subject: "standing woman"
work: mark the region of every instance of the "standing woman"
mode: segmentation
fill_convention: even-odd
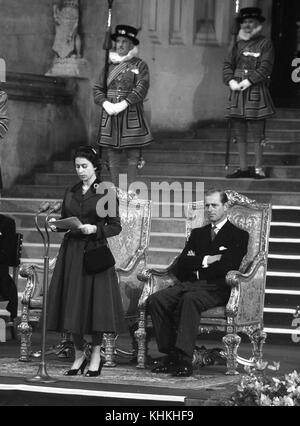
[[[97,176],[99,158],[95,148],[87,146],[78,148],[74,156],[75,169],[80,180],[78,184],[66,190],[62,207],[62,218],[66,218],[76,216],[83,224],[78,230],[66,232],[58,256],[55,268],[49,289],[48,320],[48,329],[59,332],[71,332],[75,348],[75,360],[70,370],[66,371],[64,375],[76,375],[79,371],[83,374],[87,361],[83,346],[84,340],[84,335],[92,335],[92,350],[90,363],[86,376],[92,377],[100,375],[103,361],[100,355],[100,350],[103,333],[119,333],[124,331],[124,320],[122,302],[116,273],[114,267],[92,275],[86,273],[83,264],[84,251],[89,242],[99,245],[106,243],[107,238],[118,235],[121,231],[120,219],[117,212],[114,216],[99,217],[97,213],[97,204],[103,195],[97,194],[96,190],[100,180]],[[52,222],[51,228],[55,228],[55,222]]]

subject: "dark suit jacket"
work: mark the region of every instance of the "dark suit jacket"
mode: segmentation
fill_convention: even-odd
[[[17,316],[18,298],[17,292],[17,288],[13,280],[9,274],[9,266],[14,264],[16,245],[16,227],[14,219],[4,215],[0,214],[0,286],[0,299],[8,300],[7,310],[11,312],[11,319],[13,319]]]
[[[16,227],[14,219],[13,219],[8,216],[0,214],[0,265],[11,265],[12,259],[14,258],[14,254],[16,246]]]
[[[191,235],[178,259],[177,263],[172,271],[181,282],[188,281],[204,280],[209,284],[215,285],[218,288],[226,286],[225,279],[226,274],[231,270],[238,270],[242,260],[247,251],[249,233],[236,227],[227,221],[217,234],[212,242],[211,237],[211,226],[210,224],[200,228],[196,228],[192,231]],[[222,254],[221,260],[216,262],[205,268],[202,267],[203,258],[207,255],[215,255]],[[187,256],[190,249],[194,252],[196,256]],[[220,250],[221,247],[225,247],[227,250]],[[199,279],[197,276],[198,271]]]

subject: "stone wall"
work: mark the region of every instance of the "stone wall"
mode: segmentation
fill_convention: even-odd
[[[60,153],[69,151],[72,145],[87,142],[87,124],[77,103],[78,83],[72,82],[72,93],[68,94],[69,100],[65,99],[65,89],[53,79],[43,77],[51,65],[53,54],[51,47],[53,43],[55,29],[54,27],[52,10],[54,2],[50,0],[0,0],[0,57],[4,58],[6,62],[8,83],[2,86],[7,91],[9,98],[9,111],[10,121],[9,132],[1,143],[0,150],[1,165],[4,189],[8,189],[17,181],[31,174],[36,167],[41,167],[49,164],[50,160]]]

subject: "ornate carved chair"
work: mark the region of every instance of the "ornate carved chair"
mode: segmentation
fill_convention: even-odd
[[[234,225],[249,232],[248,250],[238,271],[230,271],[226,277],[226,282],[231,288],[231,295],[226,306],[209,309],[202,314],[199,325],[199,334],[214,331],[220,331],[224,333],[223,342],[225,346],[225,351],[227,367],[227,374],[233,375],[237,374],[238,358],[237,352],[241,339],[239,332],[248,335],[253,345],[253,360],[262,361],[262,348],[266,338],[266,334],[263,330],[263,313],[268,250],[269,233],[271,217],[271,205],[258,203],[232,191],[226,191],[229,201],[228,218]],[[164,270],[146,269],[138,276],[145,284],[139,303],[140,314],[139,327],[136,333],[138,344],[138,368],[145,368],[147,352],[146,337],[146,330],[151,327],[151,321],[146,312],[146,301],[150,294],[174,284],[174,280],[169,272],[172,264]],[[187,225],[187,236],[189,236],[191,229],[197,220],[197,226],[205,224],[205,219],[200,206],[196,202],[194,206],[189,206]],[[199,214],[193,214],[193,208],[197,210]]]
[[[12,267],[11,272],[13,280],[17,288],[19,269],[21,256],[22,254],[22,250],[23,234],[19,233],[15,233],[11,238],[13,239],[11,246],[12,249],[9,256],[9,266]],[[2,303],[6,305],[8,301],[0,295],[0,303],[1,301],[0,310],[0,341],[6,342],[6,327],[9,326],[11,330],[11,334],[14,336],[15,332],[14,331],[14,323],[9,321],[10,314],[7,310],[2,308]]]
[[[119,205],[119,210],[122,226],[122,230],[121,234],[115,237],[109,238],[109,244],[116,260],[116,269],[119,281],[124,309],[129,328],[133,335],[138,319],[138,302],[142,292],[144,283],[137,279],[137,274],[141,272],[146,266],[146,259],[150,236],[151,214],[151,201],[147,201],[132,197],[118,189]],[[21,335],[21,348],[20,361],[30,361],[31,355],[31,346],[32,326],[38,323],[40,319],[42,308],[43,266],[35,264],[27,265],[23,264],[20,272],[22,276],[27,278],[27,282],[23,296],[21,322],[18,328]],[[110,367],[115,366],[115,355],[117,352],[115,345],[117,336],[110,334],[104,335],[106,366]],[[50,261],[49,275],[53,272],[55,266],[56,258]],[[125,356],[132,356],[137,354],[133,351],[124,352]],[[60,344],[56,349],[60,350]],[[49,276],[49,282],[52,278]],[[119,350],[120,354],[124,353]],[[68,338],[66,342],[68,346]]]

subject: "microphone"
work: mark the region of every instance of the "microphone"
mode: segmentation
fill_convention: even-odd
[[[49,215],[53,213],[55,213],[59,211],[61,207],[61,203],[59,202],[57,202],[51,206],[50,210]]]
[[[38,214],[45,212],[50,208],[50,203],[48,202],[42,202],[39,207]]]

